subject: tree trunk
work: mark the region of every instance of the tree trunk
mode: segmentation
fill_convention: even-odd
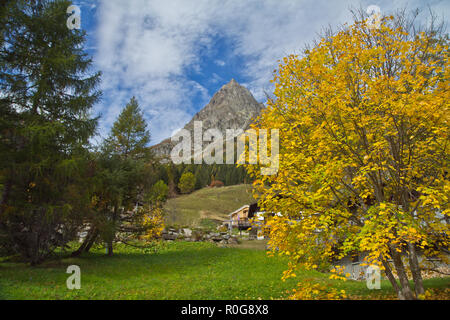
[[[409,262],[411,271],[415,285],[415,289],[416,297],[420,297],[419,296],[424,294],[425,292],[423,285],[423,281],[417,255],[417,252],[415,247],[413,243],[409,242],[408,241]]]
[[[392,272],[391,267],[388,261],[384,260],[383,261],[383,267],[384,265],[386,275],[391,284],[393,288],[396,292],[400,300],[405,300],[405,298],[403,295],[402,291],[397,282]]]
[[[87,244],[89,240],[89,234],[84,240],[82,244],[80,246],[76,251],[72,252],[71,256],[73,257],[77,257],[81,255],[84,251]]]
[[[6,221],[3,220],[3,214],[6,208],[9,198],[12,186],[12,182],[11,179],[8,179],[5,184],[0,204],[0,228],[5,230],[6,232],[7,228],[7,224]]]
[[[92,246],[95,242],[95,241],[97,238],[99,234],[98,228],[97,230],[96,228],[95,232],[88,243],[87,244],[85,248],[84,252],[87,253],[89,252]]]
[[[109,257],[113,256],[113,242],[111,239],[109,242],[108,240],[107,247],[107,254]]]
[[[407,275],[402,261],[400,253],[396,252],[396,248],[391,247],[391,251],[394,264],[400,283],[401,286],[402,296],[399,296],[399,299],[409,300],[413,300],[416,298],[415,297],[410,287]]]
[[[415,292],[417,299],[421,295],[425,293],[423,285],[423,280],[421,274],[420,266],[418,260],[416,248],[414,244],[408,241],[407,244],[407,248],[409,255],[409,263],[415,286]],[[410,196],[409,197],[409,192],[407,188],[405,188],[402,194],[403,198],[402,200],[403,204],[403,207],[406,212],[410,212],[410,208],[408,200]],[[417,214],[415,210],[411,213],[414,219],[417,219]]]
[[[10,179],[9,178],[5,184],[3,192],[2,197],[0,204],[0,217],[1,217],[4,211],[6,205],[8,201],[12,186],[12,180]]]
[[[81,254],[85,252],[89,252],[90,249],[94,243],[99,233],[97,229],[95,228],[91,228],[88,232],[88,233],[85,239],[79,248],[75,251],[72,254],[73,257],[77,257],[81,255]]]
[[[116,204],[114,207],[112,218],[112,229],[113,227],[111,238],[110,237],[107,241],[107,254],[109,257],[113,256],[113,244],[115,239],[116,231],[116,223],[118,218],[118,214],[119,206],[116,202]]]

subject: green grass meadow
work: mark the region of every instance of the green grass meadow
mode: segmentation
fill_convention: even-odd
[[[103,248],[96,248],[88,255],[78,258],[57,258],[38,267],[31,267],[19,262],[4,261],[0,262],[0,299],[26,300],[73,299],[125,300],[129,299],[148,300],[256,300],[285,299],[298,282],[307,281],[319,281],[340,289],[346,290],[350,295],[360,299],[381,298],[395,298],[388,282],[383,280],[381,290],[371,291],[367,289],[365,282],[329,280],[328,275],[313,271],[297,271],[297,277],[283,282],[281,276],[286,267],[286,260],[278,257],[268,257],[265,250],[233,248],[222,248],[210,243],[196,243],[174,242],[164,244],[155,252],[121,246],[117,246],[115,257],[105,257]],[[70,275],[65,273],[68,265],[78,265],[81,269],[81,290],[67,290],[66,280]],[[448,287],[450,279],[426,280],[426,286],[441,289]]]
[[[185,243],[177,242],[166,245],[156,253],[146,253],[141,250],[118,246],[115,257],[106,257],[100,248],[81,258],[69,258],[52,261],[38,267],[30,267],[20,263],[4,262],[0,264],[0,298],[7,299],[157,299],[267,299],[281,297],[285,291],[292,288],[293,283],[279,281],[285,266],[281,260],[267,258],[264,251],[226,248],[220,248],[208,243]],[[81,269],[81,290],[67,290],[66,280],[69,275],[65,273],[68,265],[78,265]]]

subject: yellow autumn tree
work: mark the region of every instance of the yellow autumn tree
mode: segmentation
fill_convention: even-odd
[[[326,270],[331,262],[356,253],[365,253],[365,264],[379,266],[390,281],[400,299],[415,299],[424,294],[421,272],[427,267],[424,257],[435,257],[447,262],[449,238],[449,119],[449,56],[448,36],[432,27],[419,32],[405,15],[382,17],[378,28],[359,18],[335,33],[328,32],[313,48],[306,50],[302,56],[292,55],[283,59],[274,77],[274,97],[255,125],[255,129],[280,129],[280,168],[276,175],[262,176],[257,165],[247,165],[248,172],[256,178],[254,185],[261,206],[267,212],[281,213],[268,220],[267,226],[270,231],[270,246],[278,253],[291,257],[285,277],[293,276],[299,267]],[[412,274],[414,289],[408,281],[408,274]]]
[[[165,227],[163,214],[163,210],[161,205],[156,205],[150,208],[143,216],[142,225],[145,231],[143,236],[141,238],[146,241],[152,241],[160,237]]]

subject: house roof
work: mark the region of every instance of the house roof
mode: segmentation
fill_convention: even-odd
[[[250,208],[250,207],[249,205],[245,205],[235,211],[229,214],[230,217],[246,208]]]

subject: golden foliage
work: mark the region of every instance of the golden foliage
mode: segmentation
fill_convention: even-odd
[[[338,290],[328,285],[323,284],[319,283],[314,283],[309,281],[305,281],[297,285],[297,289],[293,289],[292,293],[289,298],[291,300],[337,300],[346,299],[347,297],[345,290]]]
[[[449,165],[449,77],[448,40],[435,38],[423,32],[413,37],[393,22],[392,17],[384,19],[379,29],[369,29],[363,22],[359,22],[332,36],[324,38],[302,57],[292,55],[283,59],[273,81],[275,99],[270,100],[254,129],[278,128],[280,132],[280,167],[277,175],[261,176],[258,165],[246,165],[248,172],[255,178],[254,189],[260,205],[267,212],[278,212],[282,215],[270,218],[267,225],[272,252],[290,257],[289,267],[283,278],[292,277],[299,266],[309,269],[324,269],[329,261],[343,257],[354,252],[368,252],[366,263],[379,265],[383,269],[382,262],[391,258],[392,251],[405,252],[407,242],[423,249],[427,256],[440,255],[436,248],[448,246],[450,184],[448,179]],[[299,297],[310,296],[314,288],[310,287],[295,295]]]
[[[165,226],[162,211],[162,209],[158,205],[144,214],[142,223],[145,233],[142,237],[143,240],[150,241],[154,240],[160,237]]]

